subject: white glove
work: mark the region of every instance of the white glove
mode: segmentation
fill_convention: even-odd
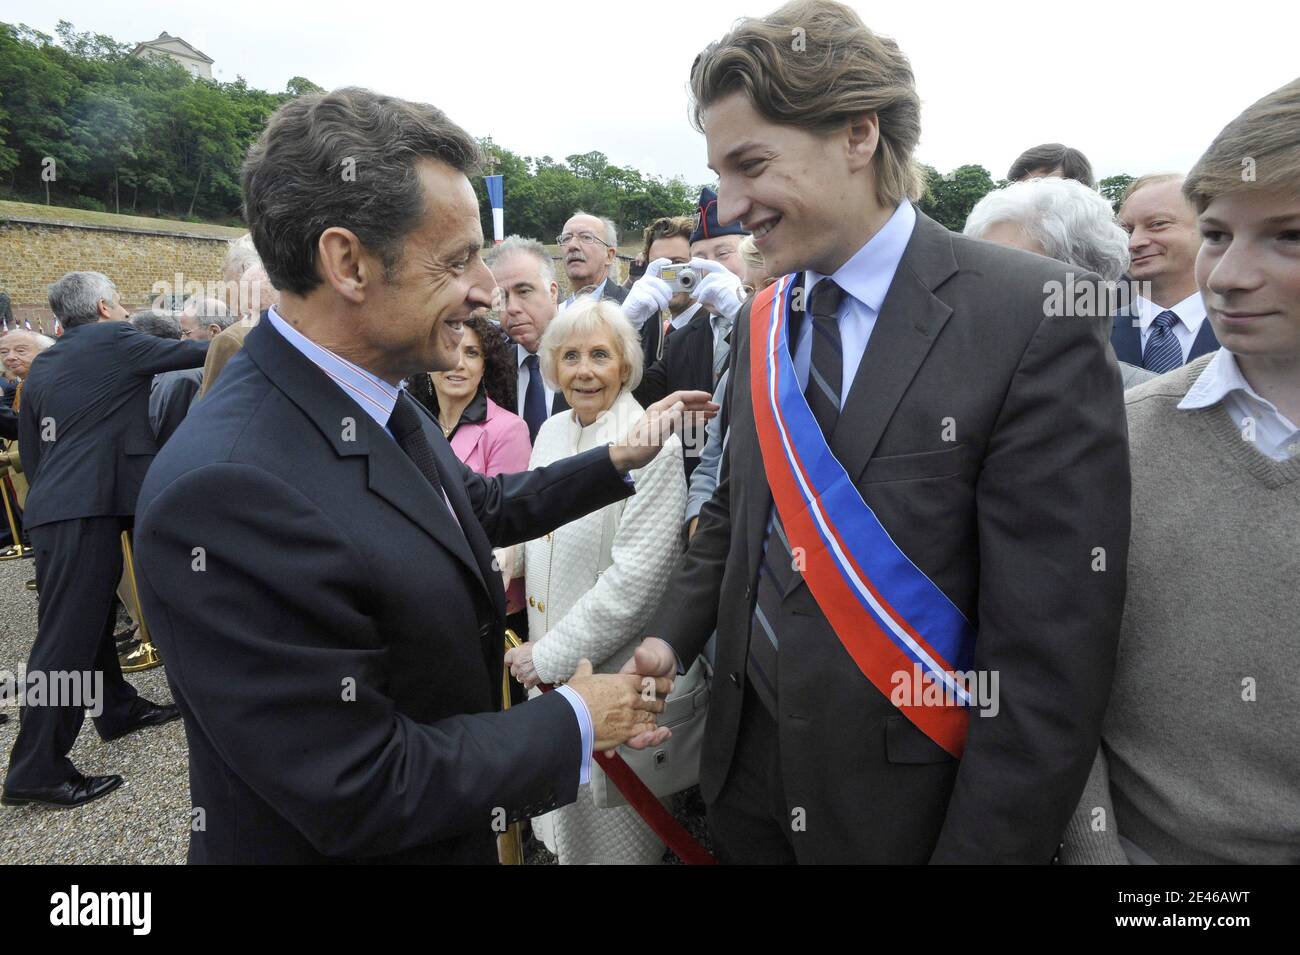
[[[644,276],[633,284],[622,305],[624,313],[634,328],[639,331],[648,318],[667,308],[673,293],[673,288],[660,278],[662,268],[672,263],[668,258],[659,258],[649,263]]]
[[[743,303],[742,283],[740,278],[720,263],[710,260],[694,258],[690,261],[690,267],[705,275],[691,293],[694,299],[719,314],[732,319],[736,317]]]

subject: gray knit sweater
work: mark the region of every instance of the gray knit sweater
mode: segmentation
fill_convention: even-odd
[[[1195,412],[1176,408],[1212,356],[1207,356],[1126,392],[1133,486],[1127,596],[1115,677],[1096,764],[1065,837],[1061,860],[1067,863],[1124,863],[1121,835],[1159,863],[1300,863],[1300,457],[1275,462],[1244,440],[1221,403]]]

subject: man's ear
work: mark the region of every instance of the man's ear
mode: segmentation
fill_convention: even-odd
[[[98,303],[97,309],[100,321],[110,320],[112,317],[112,308],[108,300],[100,299]]]
[[[212,338],[219,334],[222,330],[221,326],[216,323],[210,323],[208,327],[209,334],[209,338]]]
[[[552,281],[550,284],[550,293],[553,305],[558,305],[559,301],[559,287],[557,282]]]
[[[318,239],[317,256],[317,269],[321,280],[351,304],[361,304],[364,300],[367,289],[375,284],[379,276],[378,269],[382,268],[377,261],[365,248],[355,233],[345,228],[332,227],[325,230]]]
[[[850,119],[847,131],[848,158],[851,171],[857,171],[867,166],[876,154],[879,146],[879,118],[877,113],[869,112]]]

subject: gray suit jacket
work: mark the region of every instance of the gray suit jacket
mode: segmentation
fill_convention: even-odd
[[[806,827],[790,835],[800,862],[1049,862],[1089,773],[1109,689],[1125,590],[1130,485],[1120,372],[1107,344],[1110,318],[1045,318],[1043,285],[1066,280],[1066,265],[954,234],[920,213],[831,440],[832,451],[901,550],[942,589],[978,630],[974,667],[999,675],[997,716],[972,715],[963,758],[955,760],[908,721],[854,665],[801,578],[787,590],[773,625],[781,642],[778,672],[780,767],[789,812],[802,807]],[[750,383],[749,302],[741,310],[733,343],[729,397],[731,424],[718,486],[646,632],[665,638],[687,666],[717,626],[715,679],[700,771],[705,801],[716,801],[728,781],[740,720],[755,585],[772,500],[755,429]]]

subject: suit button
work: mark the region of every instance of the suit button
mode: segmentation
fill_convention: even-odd
[[[541,612],[545,612],[545,604],[539,601],[537,605],[537,609]]]
[[[736,671],[729,674],[729,678],[736,687],[740,687],[740,680],[739,675]]]
[[[748,584],[745,592],[745,596],[747,600],[751,597],[751,588]]]
[[[529,607],[535,607],[536,605],[535,598],[530,595],[529,600]]]

